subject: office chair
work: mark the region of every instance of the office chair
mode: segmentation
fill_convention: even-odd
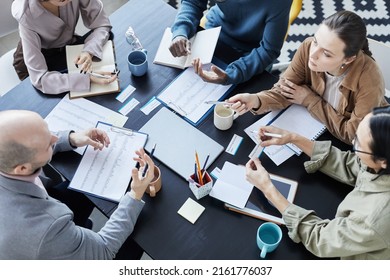
[[[373,58],[374,58],[382,72],[385,82],[386,97],[390,99],[390,74],[389,76],[390,70],[390,46],[384,44],[384,43],[368,38],[369,48],[372,53]]]

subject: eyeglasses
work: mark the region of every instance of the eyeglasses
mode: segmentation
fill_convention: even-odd
[[[359,142],[357,136],[355,136],[352,142],[353,142],[353,144],[352,151],[356,153],[357,152],[370,155],[374,156],[374,154],[370,152],[362,151],[357,149],[357,145]]]

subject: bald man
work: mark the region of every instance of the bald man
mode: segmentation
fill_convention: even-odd
[[[46,123],[38,114],[28,111],[10,110],[0,112],[0,255],[0,259],[112,259],[133,230],[135,223],[145,203],[141,200],[146,188],[153,178],[153,172],[147,172],[146,177],[140,180],[137,168],[132,170],[132,178],[131,191],[124,195],[117,208],[103,228],[97,233],[85,228],[75,225],[73,218],[74,214],[67,206],[49,195],[41,179],[42,167],[48,163],[55,152],[71,150],[81,146],[90,145],[99,150],[111,144],[106,132],[93,128],[82,132],[64,131],[55,135],[50,132]],[[151,167],[147,170],[154,170],[154,165],[152,161],[141,149],[137,154],[139,163],[143,166],[147,163]]]

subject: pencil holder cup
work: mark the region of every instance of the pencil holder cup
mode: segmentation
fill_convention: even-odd
[[[213,181],[211,177],[206,170],[203,179],[203,185],[199,185],[199,184],[195,182],[194,177],[195,179],[194,174],[191,175],[189,181],[189,187],[193,193],[197,200],[209,194],[213,186]]]

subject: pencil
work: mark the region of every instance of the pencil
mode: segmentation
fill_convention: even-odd
[[[200,185],[203,185],[202,174],[200,168],[201,168],[200,165],[198,154],[195,150],[195,155],[196,163],[197,167],[198,179]]]

